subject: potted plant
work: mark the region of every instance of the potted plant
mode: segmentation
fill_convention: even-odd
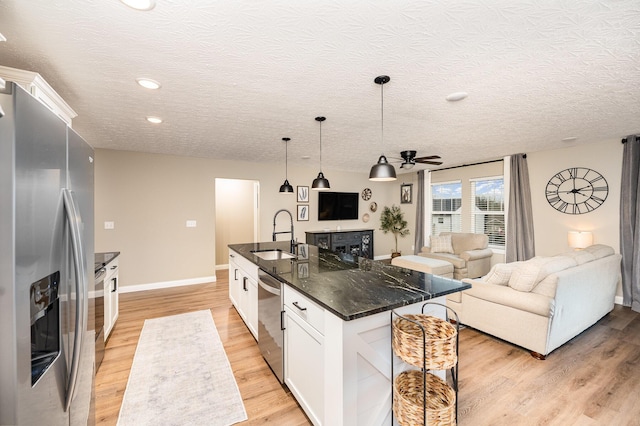
[[[407,227],[407,222],[404,218],[404,214],[399,206],[393,205],[391,207],[385,206],[381,214],[381,225],[380,229],[385,233],[391,232],[394,234],[395,244],[395,249],[391,255],[392,258],[402,255],[398,250],[398,236],[403,237],[409,234],[409,230]]]

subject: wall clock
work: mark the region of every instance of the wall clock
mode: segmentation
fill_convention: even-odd
[[[546,196],[547,200],[552,207],[561,212],[567,214],[583,214],[594,210],[604,203],[608,195],[609,188],[606,179],[599,173],[592,169],[581,167],[576,167],[563,170],[555,174],[548,182],[546,189]]]
[[[372,194],[372,192],[370,188],[365,188],[362,192],[361,196],[363,200],[367,201],[371,198]]]

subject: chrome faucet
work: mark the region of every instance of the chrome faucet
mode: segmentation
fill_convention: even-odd
[[[293,218],[291,212],[285,209],[279,209],[275,214],[273,220],[273,227],[272,240],[276,242],[276,234],[284,234],[291,233],[291,240],[290,240],[292,248],[295,246],[294,231]],[[290,231],[282,231],[276,232],[276,218],[281,212],[285,212],[289,215],[290,219]]]

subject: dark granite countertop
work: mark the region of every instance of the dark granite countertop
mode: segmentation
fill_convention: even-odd
[[[291,252],[290,242],[261,242],[259,243],[233,244],[229,247],[280,281],[286,283],[318,303],[342,319],[348,321],[468,289],[472,286],[456,280],[393,266],[384,262],[329,251],[312,245],[298,244],[295,249],[298,258],[286,260],[264,260],[254,255],[251,251],[275,249]]]
[[[94,272],[98,272],[102,268],[104,267],[118,256],[119,256],[120,252],[103,252],[99,253],[95,253],[95,259]]]

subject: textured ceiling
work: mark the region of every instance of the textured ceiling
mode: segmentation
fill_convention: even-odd
[[[636,0],[465,0],[335,0],[331,1],[269,0],[159,0],[151,12],[133,11],[116,0],[0,0],[0,31],[8,40],[0,43],[0,65],[39,72],[78,114],[73,127],[95,147],[248,161],[284,162],[283,136],[290,137],[289,162],[318,169],[319,141],[318,114],[328,117],[322,126],[322,168],[367,172],[381,152],[398,157],[401,150],[416,149],[419,156],[437,154],[443,157],[443,167],[496,158],[504,155],[614,140],[640,131],[640,2]],[[381,88],[372,81],[383,73],[392,78],[384,88],[384,144],[381,139]],[[135,79],[144,75],[162,83],[160,91],[150,91],[137,86]],[[460,91],[469,92],[467,100],[447,103],[445,96]],[[150,114],[166,120],[154,126],[143,119]],[[565,137],[577,137],[576,142],[561,142]]]

